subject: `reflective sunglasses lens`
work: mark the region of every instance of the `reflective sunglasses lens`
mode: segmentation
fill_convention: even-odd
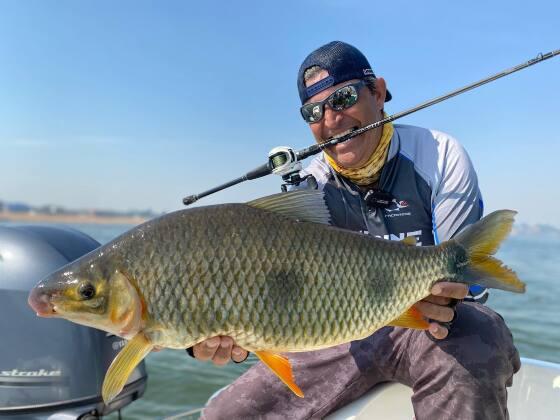
[[[305,105],[301,107],[301,113],[305,121],[311,123],[319,121],[323,115],[323,104],[310,103]]]
[[[329,99],[329,104],[332,109],[339,111],[348,108],[352,106],[357,102],[358,98],[358,94],[356,88],[353,86],[346,86],[339,89],[333,93]]]

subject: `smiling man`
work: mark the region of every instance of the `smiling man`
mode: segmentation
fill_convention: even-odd
[[[412,398],[416,419],[503,419],[508,417],[506,389],[520,365],[518,353],[513,344],[511,334],[500,316],[482,304],[487,297],[486,291],[455,283],[442,282],[433,287],[432,295],[415,305],[430,322],[429,331],[423,331],[387,326],[365,339],[323,350],[289,355],[297,383],[305,392],[305,398],[299,399],[259,362],[210,402],[203,414],[203,418],[320,418],[350,402],[380,382],[397,381],[413,388]],[[433,245],[450,238],[482,216],[482,201],[475,172],[467,154],[457,141],[444,133],[412,126],[386,124],[381,127],[329,148],[303,171],[303,175],[312,175],[325,194],[334,225],[388,239],[401,240],[409,236],[416,237],[417,245]],[[336,41],[320,47],[305,59],[298,72],[298,88],[302,105],[300,112],[319,144],[383,119],[385,103],[392,98],[383,79],[376,76],[364,55],[352,45]],[[233,343],[231,337],[215,337],[194,347],[194,356],[202,360],[212,360],[217,364],[243,360],[247,353]]]

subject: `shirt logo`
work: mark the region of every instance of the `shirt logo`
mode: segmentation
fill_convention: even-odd
[[[390,205],[387,209],[385,210],[390,212],[399,211],[404,208],[406,208],[409,206],[407,201],[403,200],[398,200],[394,198],[393,199]]]
[[[390,204],[385,210],[385,217],[388,218],[407,216],[410,216],[412,213],[409,211],[404,210],[409,207],[409,203],[405,200],[398,200],[394,198],[393,199]]]

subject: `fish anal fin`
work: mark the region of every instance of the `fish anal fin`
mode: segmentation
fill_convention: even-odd
[[[400,316],[386,325],[392,326],[425,330],[429,328],[429,324],[420,312],[419,310],[414,307],[411,307]]]
[[[145,337],[141,332],[131,339],[115,358],[111,364],[107,372],[103,383],[102,392],[102,398],[106,404],[116,397],[122,390],[128,378],[135,368],[146,356],[154,347],[150,340]]]
[[[275,373],[290,389],[296,396],[303,398],[304,394],[295,382],[293,377],[292,368],[288,359],[281,355],[270,351],[256,351],[255,353],[259,359]]]

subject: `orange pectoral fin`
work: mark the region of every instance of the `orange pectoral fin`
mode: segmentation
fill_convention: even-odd
[[[418,309],[411,307],[400,316],[386,325],[393,326],[402,327],[414,329],[418,329],[425,330],[429,328],[429,324],[424,318]]]
[[[293,377],[292,368],[288,359],[276,353],[265,351],[256,351],[255,353],[259,359],[275,373],[297,396],[303,398],[304,394],[294,381]]]

